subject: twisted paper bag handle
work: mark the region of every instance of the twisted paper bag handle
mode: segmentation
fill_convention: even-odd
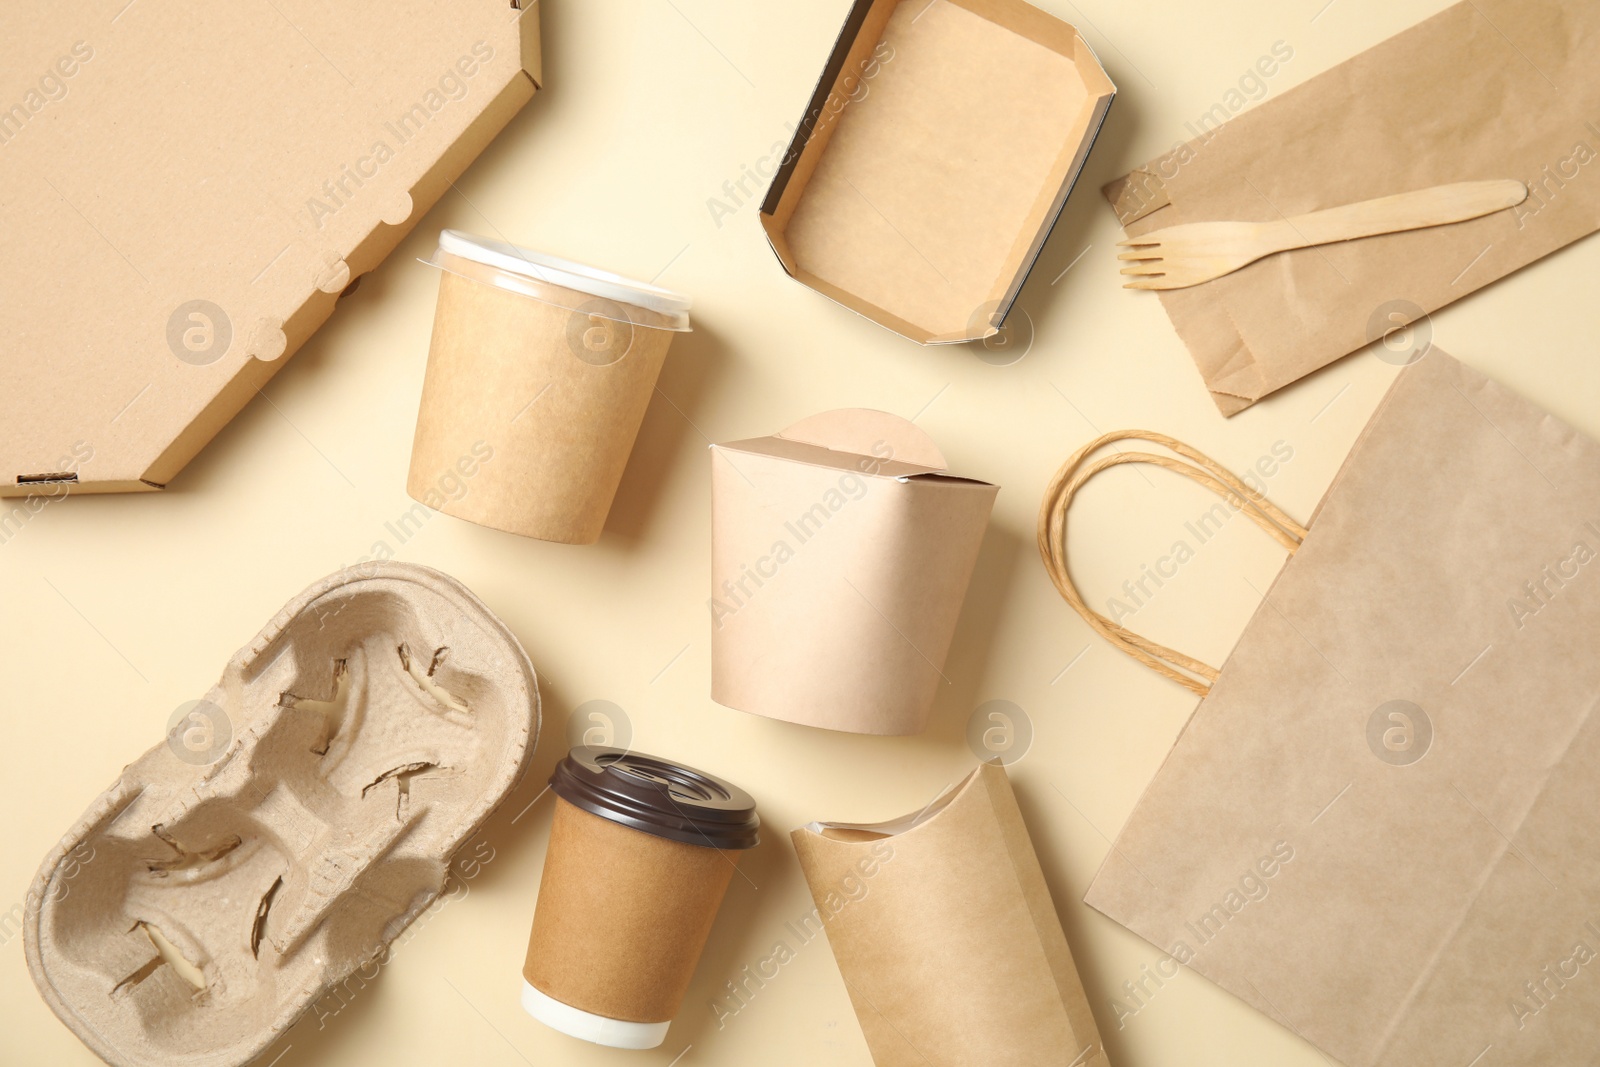
[[[1066,548],[1067,514],[1075,494],[1093,477],[1112,466],[1129,463],[1150,464],[1182,475],[1218,494],[1294,554],[1309,531],[1222,465],[1195,449],[1169,436],[1146,430],[1122,430],[1104,434],[1078,449],[1058,470],[1048,486],[1040,509],[1037,533],[1039,550],[1047,571],[1059,592],[1083,619],[1117,649],[1204,698],[1220,671],[1198,660],[1140,636],[1089,607],[1077,589],[1069,572]],[[1117,452],[1085,465],[1089,456],[1109,444],[1132,439],[1152,442],[1184,458],[1142,452]]]

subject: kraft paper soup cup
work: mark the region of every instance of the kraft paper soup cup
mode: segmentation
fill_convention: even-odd
[[[407,487],[410,496],[433,509],[486,526],[557,543],[590,544],[599,538],[674,333],[689,331],[689,299],[659,287],[503,243],[446,230],[430,263],[441,269],[441,284]]]
[[[558,798],[523,975],[522,1006],[532,1017],[572,1037],[619,1048],[646,1049],[660,1046],[683,1000],[741,852],[758,844],[759,822],[752,797],[738,787],[704,772],[643,754],[588,746],[576,748],[555,768],[550,787]]]

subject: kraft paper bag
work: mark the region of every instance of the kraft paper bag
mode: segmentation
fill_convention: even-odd
[[[877,1067],[989,1067],[996,1064],[1057,1064],[1075,1067],[1109,1067],[1096,1025],[1007,776],[998,761],[983,765],[922,812],[883,824],[812,824],[793,833],[794,844],[817,907],[817,922],[825,929]]]
[[[826,729],[875,734],[913,734],[924,729],[939,687],[947,683],[943,667],[999,487],[947,473],[945,459],[930,437],[907,419],[874,410],[846,409],[811,416],[773,436],[712,446],[713,493],[712,700],[740,710]]]
[[[1113,644],[1205,695],[1116,840],[1085,898],[1089,904],[1296,1032],[1348,1067],[1466,1067],[1470,1064],[1588,1065],[1600,1049],[1600,725],[1600,445],[1436,349],[1401,373],[1305,529],[1199,453],[1171,441],[1180,460],[1136,451],[1090,456],[1116,439],[1161,437],[1133,430],[1095,440],[1058,472],[1041,513],[1040,543],[1055,583]],[[1298,544],[1220,672],[1095,616],[1072,590],[1065,552],[1067,506],[1084,480],[1119,462],[1155,462],[1215,488],[1286,545]],[[1142,1009],[1142,995],[1119,997],[1118,1018]]]
[[[1466,222],[1283,253],[1202,285],[1159,294],[1221,411],[1227,416],[1345,355],[1600,228],[1600,5],[1590,0],[1466,0],[1229,121],[1225,104],[1198,118],[1201,135],[1105,187],[1129,237],[1178,223],[1220,220],[1265,221],[1440,184],[1479,179],[1520,179],[1531,191],[1522,206]]]

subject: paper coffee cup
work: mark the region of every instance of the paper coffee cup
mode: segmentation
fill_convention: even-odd
[[[644,1049],[660,1046],[683,1000],[741,852],[758,844],[758,822],[753,799],[737,786],[702,772],[647,755],[609,748],[578,747],[555,768],[550,787],[558,798],[523,975],[522,1006],[538,1020],[568,1035],[612,1047]]]
[[[588,545],[599,538],[674,333],[689,331],[689,299],[658,287],[506,244],[445,230],[431,264],[441,268],[441,284],[407,488],[409,495],[427,506],[482,525],[550,541]]]

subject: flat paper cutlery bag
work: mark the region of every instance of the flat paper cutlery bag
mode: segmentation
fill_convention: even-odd
[[[1087,893],[1086,902],[1352,1067],[1587,1066],[1600,1054],[1600,568],[1600,445],[1436,349],[1401,373],[1320,504],[1306,533],[1129,818]],[[1061,524],[1051,522],[1041,541],[1060,545]],[[1168,651],[1136,638],[1144,654]]]
[[[883,825],[815,824],[793,832],[795,846],[818,910],[815,924],[825,930],[877,1067],[987,1067],[1012,1064],[1108,1067],[1096,1026],[1007,775],[997,762],[983,765],[921,812]]]
[[[1283,253],[1201,286],[1161,293],[1160,299],[1223,413],[1229,415],[1347,354],[1600,228],[1600,4],[1592,0],[1466,0],[1218,126],[1232,105],[1217,105],[1190,124],[1201,135],[1105,187],[1129,236],[1180,223],[1219,220],[1263,221],[1447,183],[1480,179],[1519,179],[1530,186],[1530,198],[1520,207],[1462,223]],[[1297,77],[1298,58],[1274,78]]]

